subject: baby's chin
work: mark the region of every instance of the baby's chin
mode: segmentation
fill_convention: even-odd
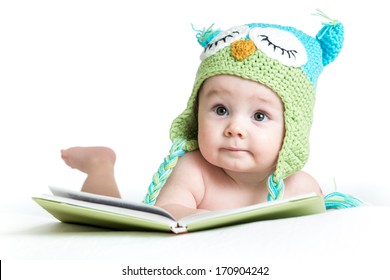
[[[229,161],[231,162],[226,162],[218,164],[219,163],[217,163],[213,165],[222,169],[227,172],[241,173],[246,174],[259,174],[264,172],[264,170],[262,170],[252,164],[244,163],[237,161]]]

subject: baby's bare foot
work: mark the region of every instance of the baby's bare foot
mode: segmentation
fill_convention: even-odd
[[[111,149],[106,147],[75,147],[64,150],[61,150],[61,156],[67,165],[88,174],[100,167],[109,168],[113,168],[116,160],[115,152]]]

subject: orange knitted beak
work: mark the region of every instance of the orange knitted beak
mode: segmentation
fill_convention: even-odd
[[[231,45],[231,50],[232,54],[238,61],[242,61],[248,57],[252,54],[253,54],[256,49],[256,47],[252,40],[236,40],[238,41],[234,41]]]

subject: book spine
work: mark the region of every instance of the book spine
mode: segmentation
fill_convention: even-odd
[[[170,226],[171,231],[176,234],[188,233],[188,229],[186,225],[183,225],[179,223],[175,223],[177,224]]]

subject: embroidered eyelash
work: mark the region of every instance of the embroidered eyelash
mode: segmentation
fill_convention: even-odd
[[[296,55],[294,55],[299,53],[295,50],[287,50],[279,46],[278,46],[270,41],[268,36],[264,35],[258,35],[258,37],[262,37],[261,41],[267,41],[269,46],[272,45],[274,49],[275,52],[277,50],[275,49],[280,49],[282,51],[282,55],[285,55],[286,52],[288,56],[290,59],[293,56],[296,60]]]
[[[218,40],[217,41],[210,44],[207,44],[209,45],[205,48],[207,49],[208,49],[208,50],[212,48],[213,44],[215,46],[217,46],[220,41],[224,41],[222,42],[226,43],[226,39],[229,37],[233,38],[233,36],[232,34],[237,34],[241,34],[237,31],[235,31],[231,34],[227,35],[224,37]]]

